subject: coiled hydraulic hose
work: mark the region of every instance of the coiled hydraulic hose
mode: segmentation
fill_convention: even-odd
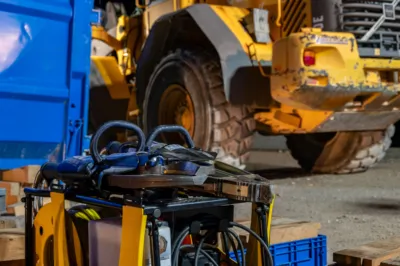
[[[100,220],[101,218],[97,211],[85,205],[77,205],[69,209],[69,212],[77,218],[78,218],[89,221],[92,220]]]
[[[229,240],[234,251],[237,263],[240,266],[246,266],[244,255],[244,246],[240,238],[235,231],[229,228],[226,232],[222,232],[223,236],[225,236]],[[179,262],[179,256],[181,248],[190,247],[194,247],[194,245],[182,245],[183,240],[184,242],[185,237],[189,235],[190,229],[189,225],[180,232],[173,243],[172,248],[172,252],[171,256],[172,262],[172,266],[177,266]],[[247,232],[255,238],[260,243],[262,248],[266,251],[266,259],[263,266],[273,266],[273,259],[267,244],[258,234],[249,228],[235,222],[229,222],[230,226],[239,228]],[[212,258],[203,248],[205,240],[213,233],[216,233],[216,231],[212,230],[207,232],[205,236],[203,236],[196,248],[194,260],[194,265],[198,266],[200,254],[204,255],[213,265],[219,265]],[[235,239],[243,257],[242,261],[240,263],[237,247],[234,242]],[[212,228],[217,228],[218,224],[215,223]],[[225,250],[227,256],[229,255],[227,250]]]
[[[273,266],[273,263],[272,254],[271,254],[267,244],[265,242],[259,235],[249,228],[235,222],[230,222],[230,225],[236,227],[237,227],[247,232],[257,239],[258,243],[259,241],[262,247],[263,247],[267,254],[267,266]]]

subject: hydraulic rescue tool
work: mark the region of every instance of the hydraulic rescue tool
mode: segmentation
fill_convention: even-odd
[[[25,188],[26,220],[26,265],[153,265],[181,265],[274,265],[269,250],[269,231],[272,212],[273,195],[269,181],[262,177],[215,160],[217,153],[198,150],[186,129],[180,126],[157,126],[146,138],[141,129],[134,124],[122,121],[111,121],[100,127],[90,141],[90,155],[71,157],[58,164],[54,163],[44,164],[38,174],[33,188]],[[105,132],[112,128],[121,128],[135,132],[136,140],[123,143],[113,141],[99,151],[99,141]],[[233,221],[234,203],[251,202],[254,210],[251,229]],[[160,134],[180,134],[185,141],[185,146],[154,141]],[[241,240],[235,228],[247,231],[251,236],[246,251],[247,255],[240,259],[240,254],[245,254],[245,245]],[[43,205],[40,200],[44,197],[50,197],[52,201]],[[73,207],[65,208],[67,200]],[[232,251],[235,256],[228,256]]]

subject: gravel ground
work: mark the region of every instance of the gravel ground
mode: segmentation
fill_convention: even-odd
[[[383,162],[366,173],[349,175],[317,175],[313,176],[305,175],[297,168],[295,163],[287,152],[254,152],[252,157],[253,169],[271,180],[274,185],[274,191],[278,195],[274,211],[275,216],[320,222],[322,226],[321,233],[328,237],[328,262],[332,262],[332,252],[380,239],[384,239],[400,234],[400,181],[400,149],[391,149]],[[271,171],[270,168],[278,168]]]

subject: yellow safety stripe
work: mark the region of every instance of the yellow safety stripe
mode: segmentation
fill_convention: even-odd
[[[271,228],[272,221],[272,217],[274,205],[275,198],[275,194],[273,194],[272,200],[270,205],[269,206],[267,225],[268,240],[268,244],[270,244]]]

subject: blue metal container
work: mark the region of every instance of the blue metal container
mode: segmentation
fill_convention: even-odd
[[[59,161],[64,157],[82,153],[83,140],[87,132],[85,120],[87,116],[88,107],[91,33],[91,23],[99,19],[93,11],[93,0],[0,0],[0,156],[0,169],[9,169],[33,164],[38,165],[50,160]]]

